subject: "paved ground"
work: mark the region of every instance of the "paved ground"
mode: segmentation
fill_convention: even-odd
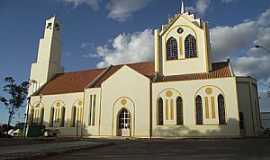
[[[70,153],[63,155],[48,157],[43,160],[270,160],[270,139],[246,139],[242,140],[238,139],[216,140],[187,139],[185,140],[153,140],[151,141],[147,140],[125,141],[115,141],[116,145],[93,149],[87,150],[83,150],[78,152]]]
[[[45,143],[21,145],[5,146],[0,146],[0,158],[1,160],[14,159],[37,159],[35,158],[45,157],[49,155],[56,155],[65,153],[69,152],[73,152],[78,150],[85,149],[100,147],[110,145],[110,143],[102,142],[88,141],[84,140],[70,141],[63,142],[63,141],[56,140],[55,142]]]
[[[28,139],[16,137],[14,138],[0,138],[0,147],[14,146],[14,145],[18,146],[19,145],[25,145],[42,144],[62,142],[66,142],[75,141],[79,140],[79,138],[26,138]]]

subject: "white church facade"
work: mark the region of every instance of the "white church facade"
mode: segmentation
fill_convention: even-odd
[[[32,83],[29,90],[30,98],[28,112],[28,125],[37,124],[44,125],[48,128],[56,128],[60,130],[61,136],[106,137],[122,136],[127,137],[215,137],[227,137],[258,136],[261,126],[256,79],[249,77],[239,77],[234,74],[229,60],[222,62],[213,62],[209,38],[208,24],[182,8],[181,12],[172,17],[167,24],[154,31],[155,57],[154,62],[146,62],[131,64],[113,65],[106,68],[87,70],[75,72],[64,72],[61,62],[60,24],[55,17],[47,18],[44,37],[40,41],[37,61],[32,66],[30,79]]]

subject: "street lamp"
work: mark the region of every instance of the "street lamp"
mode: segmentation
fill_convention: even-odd
[[[256,44],[255,47],[255,48],[262,49],[269,53],[270,53],[270,49],[266,48],[265,46]]]
[[[270,84],[269,82],[268,86],[269,84],[267,94],[269,98],[270,96]]]

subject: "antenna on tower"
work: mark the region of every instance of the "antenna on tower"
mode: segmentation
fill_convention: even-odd
[[[181,8],[181,14],[185,13],[185,8],[183,0],[181,0],[182,5]]]

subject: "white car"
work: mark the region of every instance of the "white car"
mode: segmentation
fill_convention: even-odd
[[[8,135],[14,137],[14,136],[18,136],[20,132],[20,129],[14,130],[16,129],[11,129],[8,131]]]
[[[44,132],[44,136],[47,137],[55,137],[59,136],[60,132],[58,129],[46,129]]]

